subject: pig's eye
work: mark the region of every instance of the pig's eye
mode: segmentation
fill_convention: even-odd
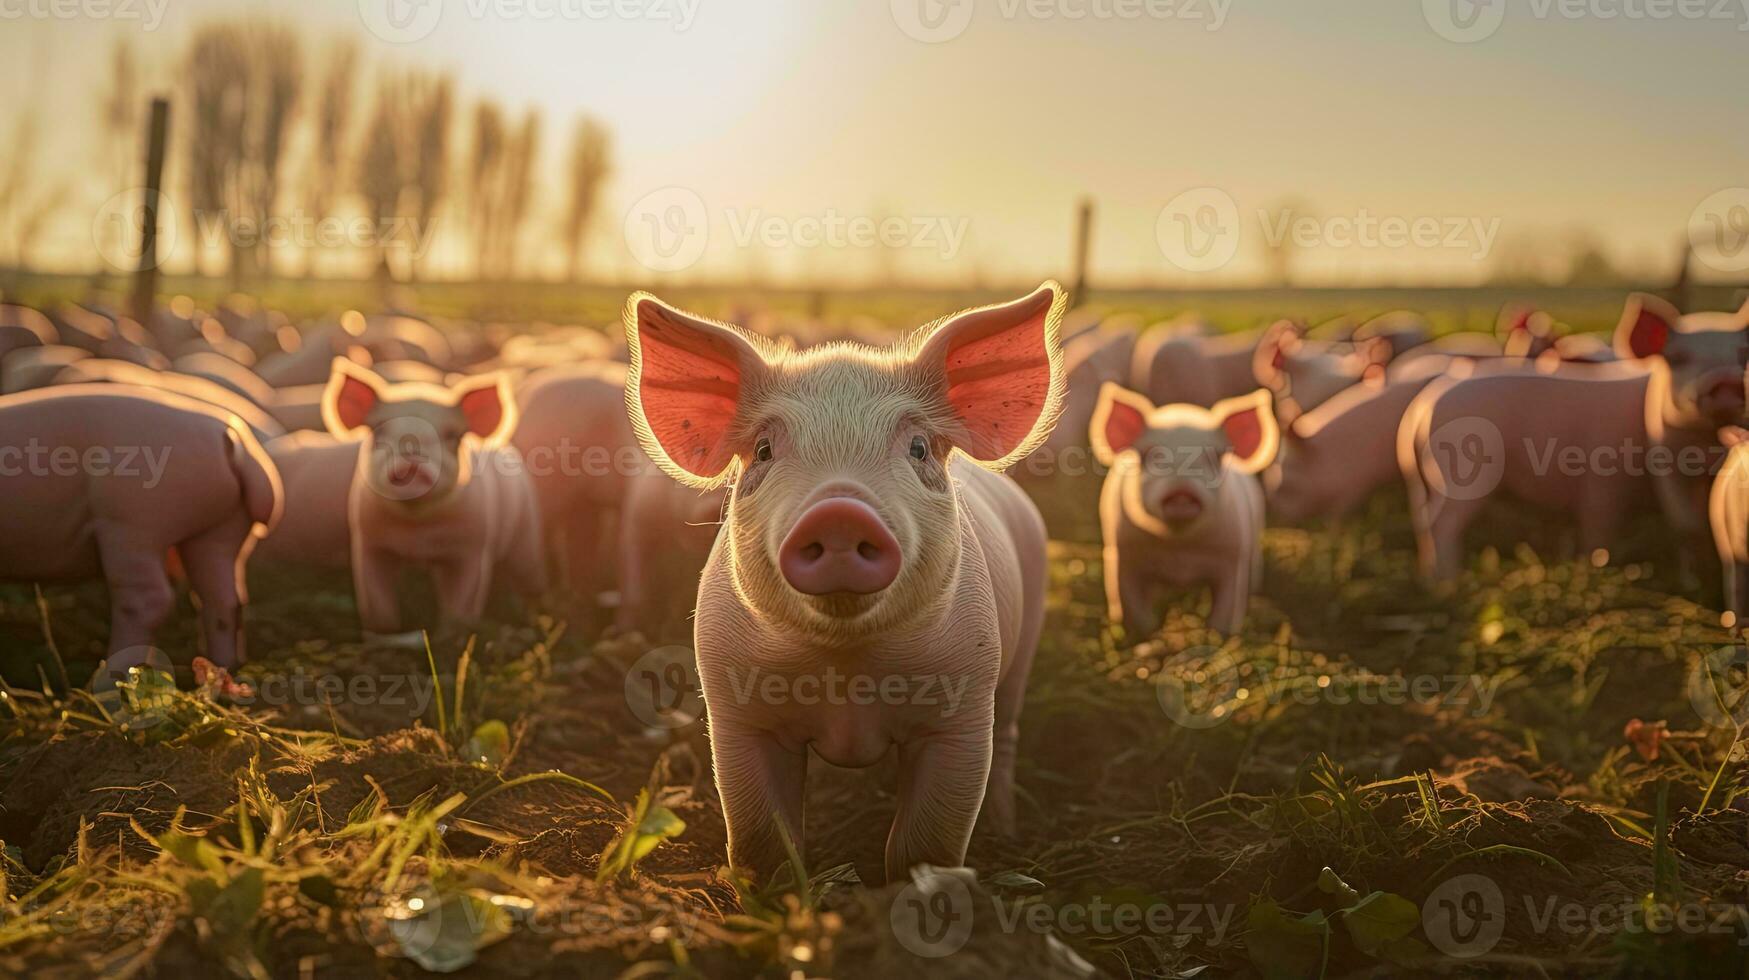
[[[929,447],[926,439],[922,435],[914,436],[909,448],[909,454],[914,460],[921,461],[927,460],[929,453]]]
[[[772,449],[769,439],[761,437],[756,443],[754,451],[754,457],[756,462],[769,462],[773,457]]]

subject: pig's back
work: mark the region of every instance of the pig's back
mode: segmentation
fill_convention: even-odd
[[[344,568],[350,564],[350,539],[347,510],[350,488],[357,465],[360,442],[339,440],[325,433],[301,431],[270,441],[264,447],[280,472],[284,494],[284,506],[279,524],[258,547],[258,555],[270,561],[287,561],[326,567]]]
[[[238,451],[259,452],[245,428],[234,429],[225,413],[190,399],[151,389],[111,384],[79,384],[40,389],[0,398],[0,499],[7,503],[0,511],[0,576],[56,578],[86,576],[97,571],[96,530],[108,523],[166,548],[202,532],[247,504],[248,491],[236,467]],[[33,458],[31,447],[43,447]]]

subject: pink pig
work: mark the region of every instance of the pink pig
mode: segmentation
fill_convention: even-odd
[[[721,490],[704,490],[678,482],[652,466],[649,471],[629,479],[619,515],[618,565],[620,600],[613,624],[622,634],[634,631],[658,640],[670,624],[689,626],[699,578],[720,527],[725,493]]]
[[[1113,621],[1122,623],[1129,640],[1144,639],[1158,630],[1162,621],[1156,606],[1163,588],[1207,585],[1211,591],[1209,626],[1231,636],[1241,629],[1251,593],[1260,580],[1264,498],[1255,475],[1273,461],[1279,438],[1267,390],[1219,402],[1210,409],[1182,403],[1156,408],[1146,397],[1109,383],[1102,389],[1090,432],[1096,456],[1109,467],[1100,501],[1108,608]]]
[[[472,622],[483,614],[496,570],[503,570],[520,596],[533,599],[545,590],[540,523],[532,487],[515,452],[501,446],[516,422],[507,382],[500,375],[469,378],[449,388],[420,384],[391,385],[345,358],[336,358],[322,409],[331,433],[342,439],[363,431],[363,446],[349,493],[348,511],[354,584],[361,621],[367,634],[394,634],[402,628],[395,587],[402,567],[422,567],[433,575],[444,622]]]
[[[1385,366],[1394,355],[1390,340],[1381,336],[1353,342],[1331,342],[1308,340],[1302,327],[1292,321],[1281,320],[1266,330],[1253,355],[1252,365],[1255,382],[1273,392],[1278,412],[1285,421],[1315,409],[1344,390],[1366,379],[1382,379]]]
[[[611,557],[608,518],[621,507],[633,478],[655,469],[641,450],[626,414],[625,367],[617,362],[595,361],[539,371],[529,376],[518,390],[519,425],[510,440],[524,460],[535,488],[556,561],[572,594],[588,602],[612,580],[611,569],[602,567]]]
[[[917,863],[960,866],[981,808],[997,831],[1013,827],[1013,769],[1022,699],[1044,612],[1047,534],[1035,506],[1000,470],[1031,452],[1047,435],[1063,395],[1058,332],[1066,294],[1053,282],[1024,299],[946,317],[885,350],[846,343],[790,352],[740,329],[687,315],[642,292],[629,298],[624,319],[631,352],[626,404],[646,451],[672,476],[691,487],[731,486],[726,518],[699,582],[695,642],[732,865],[768,876],[785,860],[777,820],[800,842],[808,751],[838,766],[869,767],[898,746],[898,810],[886,845],[886,875],[896,881]]]
[[[174,548],[198,598],[206,656],[221,667],[234,667],[243,660],[242,611],[247,599],[242,570],[255,539],[273,527],[281,500],[277,473],[247,428],[226,412],[166,391],[116,384],[65,385],[0,398],[0,561],[4,577],[19,580],[81,580],[100,576],[108,583],[111,605],[110,665],[117,668],[144,663],[147,645],[175,607],[175,595],[166,571],[166,555]]]
[[[351,488],[359,463],[361,443],[354,439],[338,439],[326,432],[298,431],[267,441],[263,447],[279,472],[284,490],[284,506],[277,527],[256,549],[254,565],[292,564],[311,568],[348,569],[352,558],[348,511]]]
[[[1694,544],[1706,541],[1709,485],[1722,455],[1716,429],[1739,419],[1744,407],[1743,364],[1749,356],[1749,306],[1736,313],[1681,314],[1653,295],[1631,295],[1616,333],[1617,350],[1635,361],[1616,364],[1546,364],[1528,372],[1509,363],[1479,370],[1467,381],[1444,380],[1429,387],[1412,403],[1399,434],[1399,459],[1411,496],[1423,573],[1435,580],[1451,579],[1461,569],[1463,531],[1496,492],[1574,515],[1582,552],[1597,552],[1612,545],[1625,518],[1656,502],[1680,539],[1685,563],[1693,558]]]
[[[1263,475],[1270,517],[1293,523],[1315,518],[1337,520],[1350,513],[1381,487],[1401,484],[1397,455],[1397,432],[1411,401],[1428,385],[1451,370],[1467,372],[1471,362],[1447,357],[1420,358],[1382,384],[1361,383],[1344,391],[1312,410],[1281,426],[1281,446],[1274,464]]]
[[[1136,344],[1131,369],[1131,385],[1158,403],[1185,403],[1206,406],[1253,391],[1257,385],[1253,370],[1254,353],[1264,336],[1263,329],[1213,336],[1200,335],[1197,321],[1184,321],[1152,327]]]
[[[1739,426],[1726,426],[1719,431],[1720,439],[1728,451],[1710,490],[1709,513],[1712,534],[1723,570],[1724,609],[1733,615],[1732,625],[1741,626],[1749,625],[1749,432]]]

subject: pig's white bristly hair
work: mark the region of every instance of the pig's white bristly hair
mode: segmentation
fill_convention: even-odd
[[[959,311],[916,329],[904,339],[884,349],[842,339],[798,351],[736,325],[684,312],[646,291],[635,291],[628,299],[621,318],[628,345],[628,367],[625,391],[628,415],[644,452],[660,469],[684,485],[708,491],[737,479],[742,463],[737,455],[717,475],[701,476],[675,463],[662,447],[644,413],[641,400],[642,354],[638,325],[640,303],[648,301],[679,316],[712,326],[743,342],[759,360],[759,371],[742,374],[742,407],[763,396],[762,387],[782,388],[770,381],[807,373],[810,385],[823,398],[791,406],[803,414],[827,415],[850,410],[860,416],[896,416],[919,405],[944,405],[923,423],[949,433],[960,427],[947,413],[939,388],[942,379],[930,366],[912,364],[931,338],[952,320],[1013,304],[1016,300]],[[999,460],[981,460],[965,454],[979,465],[999,473],[1034,451],[1048,438],[1062,410],[1066,387],[1060,331],[1068,294],[1052,279],[1038,287],[1050,291],[1052,300],[1045,319],[1043,340],[1049,365],[1049,383],[1042,408],[1027,436]],[[744,427],[755,423],[759,413],[738,412],[730,431],[733,436],[745,436]],[[892,379],[890,386],[868,383],[875,378]]]

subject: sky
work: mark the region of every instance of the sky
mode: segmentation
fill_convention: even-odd
[[[159,85],[170,86],[193,28],[218,17],[256,13],[301,29],[310,62],[328,38],[354,36],[372,69],[417,66],[453,72],[466,105],[483,96],[545,114],[545,192],[525,242],[536,274],[558,274],[563,258],[552,229],[564,201],[558,169],[572,118],[589,113],[612,129],[615,165],[587,253],[592,271],[611,280],[863,280],[893,270],[907,280],[949,283],[1071,277],[1075,212],[1082,199],[1093,202],[1092,278],[1103,283],[1241,285],[1274,277],[1281,255],[1295,281],[1316,284],[1469,283],[1514,269],[1557,266],[1575,238],[1592,238],[1615,264],[1646,275],[1668,274],[1686,232],[1716,230],[1724,249],[1701,267],[1712,278],[1740,278],[1749,256],[1735,252],[1749,228],[1749,133],[1739,116],[1749,77],[1749,0],[865,0],[0,0],[0,85],[15,95],[0,106],[0,134],[33,105],[43,120],[34,160],[40,185],[67,184],[69,196],[35,250],[36,264],[81,271],[102,261],[92,228],[115,189],[118,162],[97,137],[97,107],[112,39],[128,35]],[[467,250],[439,238],[432,265],[462,276]],[[0,261],[10,254],[9,232],[0,229]]]

